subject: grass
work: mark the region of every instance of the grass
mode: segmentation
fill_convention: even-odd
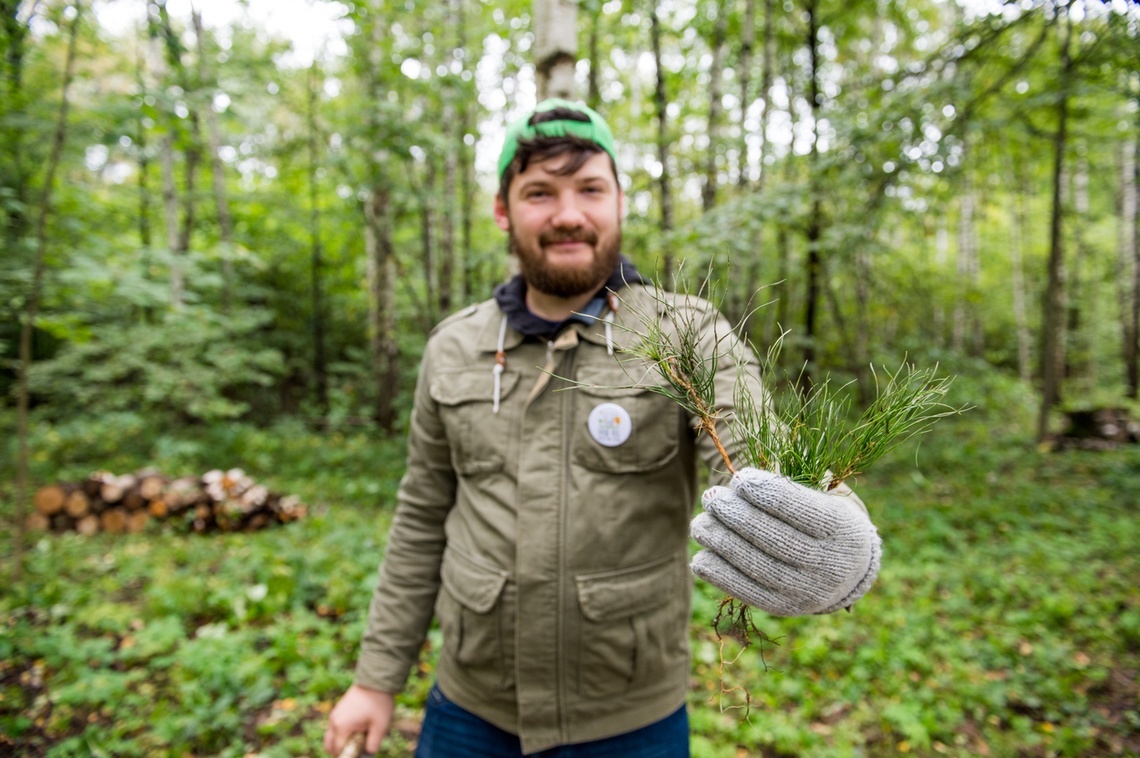
[[[891,455],[853,485],[868,505],[885,540],[883,569],[877,586],[849,614],[756,621],[780,646],[745,650],[725,673],[727,683],[747,689],[753,702],[746,718],[740,691],[721,695],[717,643],[710,627],[720,593],[699,585],[694,594],[692,719],[694,756],[1050,756],[1123,755],[1140,753],[1140,611],[1137,498],[1140,487],[1140,449],[1052,454],[1039,451],[1018,430],[1027,426],[979,413],[945,422],[925,441],[917,467],[911,449]],[[37,425],[35,475],[39,482],[79,477],[96,466],[121,471],[151,465],[172,473],[195,473],[217,466],[241,466],[274,489],[298,493],[313,507],[308,519],[252,535],[193,536],[158,530],[134,537],[39,536],[29,551],[24,584],[4,587],[0,599],[0,754],[71,756],[105,755],[294,756],[317,754],[327,710],[348,684],[402,464],[401,444],[376,442],[363,433],[319,436],[291,424],[264,431],[238,426],[158,435],[136,416],[62,427]],[[425,663],[398,704],[398,727],[383,754],[405,757],[432,674],[432,635]],[[0,515],[12,514],[11,487],[1,490]],[[4,529],[0,550],[10,555],[10,529]]]

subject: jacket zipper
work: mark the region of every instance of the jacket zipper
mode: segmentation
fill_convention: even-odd
[[[566,616],[566,569],[568,514],[568,492],[567,481],[570,469],[570,454],[572,434],[564,433],[562,443],[562,474],[560,486],[559,520],[558,615],[556,650],[556,686],[557,698],[556,705],[561,735],[565,740],[570,732],[565,706],[565,688],[564,673],[566,669],[564,654],[564,647]],[[573,392],[564,392],[561,405],[562,421],[562,429],[568,432],[572,429]],[[564,358],[564,376],[571,378],[575,367],[578,344]],[[554,342],[548,343],[548,350],[553,351]]]

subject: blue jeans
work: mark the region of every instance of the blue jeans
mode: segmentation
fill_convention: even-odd
[[[430,691],[415,756],[419,758],[510,758],[523,756],[519,738],[477,717],[446,698],[436,685]],[[555,747],[530,755],[540,758],[690,758],[687,709],[683,706],[671,715],[657,722],[630,732],[594,741]]]

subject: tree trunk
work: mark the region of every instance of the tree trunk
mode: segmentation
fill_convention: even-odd
[[[232,303],[233,291],[232,230],[233,226],[226,192],[224,168],[220,153],[221,139],[216,115],[211,98],[208,102],[204,103],[211,162],[214,196],[218,217],[219,231],[222,247],[223,311],[228,311]],[[211,79],[204,42],[204,35],[201,15],[197,10],[192,10],[192,21],[195,32],[199,83],[203,86]]]
[[[166,241],[166,245],[169,252],[171,307],[177,310],[182,307],[184,285],[182,263],[176,252],[178,244],[178,201],[174,171],[174,134],[175,128],[174,119],[166,114],[166,125],[159,148]],[[150,12],[148,17],[149,51],[160,102],[166,98],[168,68],[163,47],[161,23],[158,17],[158,7],[152,3],[148,8]]]
[[[934,269],[944,276],[950,249],[950,234],[947,220],[944,214],[938,214],[936,223],[934,253]],[[946,344],[946,313],[942,298],[935,298],[933,305],[933,332],[936,336],[937,346],[941,347]]]
[[[382,129],[376,110],[372,108],[369,129],[372,142],[369,153],[369,192],[364,204],[366,261],[368,296],[368,332],[372,374],[376,392],[374,403],[373,418],[382,431],[389,435],[394,431],[396,418],[395,403],[398,387],[398,347],[395,340],[395,262],[392,238],[391,207],[391,188],[387,173],[390,156],[381,139]],[[374,102],[379,102],[386,94],[381,75],[384,64],[383,45],[386,28],[381,17],[372,18],[367,33],[370,44],[367,69],[364,73],[366,89]]]
[[[1091,262],[1091,255],[1084,229],[1088,222],[1089,200],[1089,186],[1087,147],[1082,141],[1077,146],[1076,170],[1072,173],[1073,185],[1072,194],[1075,217],[1072,232],[1075,250],[1073,256],[1066,300],[1066,336],[1062,339],[1068,347],[1066,351],[1066,367],[1062,376],[1073,377],[1078,384],[1077,391],[1085,396],[1096,387],[1096,363],[1091,354],[1093,337],[1090,331],[1093,324],[1099,323],[1097,311],[1098,299],[1088,296],[1089,281],[1095,276],[1087,270]]]
[[[18,451],[16,502],[25,512],[18,515],[13,548],[13,577],[16,582],[22,581],[26,517],[30,512],[25,501],[29,475],[29,448],[28,433],[30,398],[28,375],[32,360],[32,338],[38,313],[46,266],[47,228],[55,179],[67,135],[68,112],[70,107],[69,92],[73,77],[78,27],[82,17],[82,5],[77,1],[73,6],[75,13],[68,32],[68,41],[57,121],[42,187],[35,230],[35,250],[31,288],[26,301],[26,311],[21,327],[17,383],[18,427]]]
[[[663,237],[668,235],[673,227],[673,208],[669,165],[668,104],[665,83],[665,74],[662,66],[660,21],[657,13],[655,0],[651,0],[649,9],[651,24],[651,39],[655,65],[656,78],[654,99],[657,119],[657,130],[656,139],[657,155],[661,168],[659,180],[661,213],[660,228]],[[662,264],[665,278],[672,275],[674,263],[671,247],[667,245],[663,253]]]
[[[727,3],[719,2],[715,5],[717,16],[714,28],[712,43],[712,61],[709,73],[710,79],[710,95],[707,132],[708,140],[708,151],[706,155],[704,183],[702,187],[702,208],[706,212],[715,207],[718,188],[717,150],[720,144],[719,135],[722,105],[723,64],[728,13]]]
[[[741,35],[741,45],[739,67],[741,112],[740,139],[739,152],[740,150],[738,186],[742,189],[748,186],[751,179],[751,173],[749,161],[748,132],[746,125],[750,101],[752,59],[755,36],[755,0],[745,0],[745,10]]]
[[[809,100],[812,117],[812,141],[808,164],[810,173],[811,207],[807,230],[807,254],[804,349],[803,354],[804,370],[801,374],[801,389],[806,389],[811,384],[815,358],[816,323],[819,306],[820,279],[822,274],[822,263],[820,246],[823,228],[818,146],[820,98],[818,57],[819,53],[818,24],[815,0],[806,4],[808,24],[808,43],[810,63]]]
[[[437,305],[437,281],[439,270],[436,259],[435,224],[436,215],[435,209],[436,176],[435,155],[429,154],[426,159],[424,169],[424,179],[417,193],[420,199],[420,237],[424,276],[424,283],[427,306],[427,321],[435,322],[434,310]]]
[[[472,249],[473,212],[475,183],[473,175],[473,155],[466,137],[471,131],[471,114],[468,102],[476,98],[464,84],[460,84],[461,92],[459,99],[459,128],[456,138],[456,148],[458,152],[460,168],[459,175],[460,186],[459,190],[461,237],[461,291],[458,297],[466,303],[475,299],[475,264]],[[467,53],[467,42],[466,1],[458,3],[456,18],[458,47],[466,52],[463,58],[463,71],[469,71],[469,62],[473,56]]]
[[[377,386],[373,417],[380,428],[388,435],[395,430],[395,397],[398,389],[394,380],[395,346],[393,322],[394,298],[394,263],[392,251],[389,202],[390,196],[387,187],[374,185],[364,205],[368,287],[369,293],[368,328],[372,373]]]
[[[763,67],[760,96],[762,103],[759,128],[760,142],[758,156],[759,175],[757,181],[757,189],[762,191],[765,181],[765,153],[767,146],[767,130],[770,114],[770,92],[773,80],[774,56],[774,0],[765,0],[764,40],[763,55]]]
[[[1140,196],[1137,191],[1137,144],[1134,137],[1130,135],[1118,144],[1118,164],[1119,182],[1117,251],[1116,274],[1125,382],[1128,397],[1135,399],[1140,381],[1138,357],[1137,325],[1133,317],[1140,290],[1137,286],[1137,269],[1140,259],[1136,255],[1137,207]]]
[[[146,119],[142,105],[148,95],[148,88],[146,78],[146,56],[140,46],[137,57],[136,83],[139,91],[136,110],[136,126],[135,145],[138,156],[138,176],[137,180],[139,211],[139,239],[143,252],[142,271],[144,277],[148,277],[150,249],[153,245],[151,222],[151,193],[149,185],[150,161],[147,137]]]
[[[1032,379],[1031,356],[1031,340],[1028,322],[1026,304],[1027,300],[1023,258],[1024,243],[1027,226],[1026,198],[1028,194],[1027,181],[1022,170],[1018,169],[1011,183],[1015,188],[1014,216],[1010,226],[1010,237],[1013,307],[1017,332],[1018,356],[1018,372],[1022,381],[1028,383]]]
[[[1132,238],[1133,252],[1131,318],[1131,329],[1132,341],[1130,347],[1131,360],[1128,366],[1128,396],[1136,400],[1140,386],[1140,367],[1137,362],[1140,355],[1140,138],[1138,138],[1135,153],[1137,157],[1133,164],[1132,186],[1134,197],[1132,208]]]
[[[1044,302],[1041,383],[1042,396],[1037,425],[1037,439],[1042,442],[1047,435],[1050,412],[1059,401],[1064,360],[1063,328],[1064,324],[1064,294],[1063,211],[1062,197],[1069,99],[1069,87],[1071,82],[1073,63],[1070,53],[1072,30],[1072,18],[1067,16],[1062,46],[1059,82],[1060,94],[1057,103],[1058,124],[1053,142],[1054,162],[1052,188],[1052,215],[1050,229],[1050,250],[1048,264],[1048,280]]]
[[[439,313],[448,315],[454,308],[454,287],[456,191],[458,167],[458,153],[461,142],[456,139],[457,122],[455,102],[456,98],[456,77],[448,71],[442,93],[443,103],[443,115],[442,134],[444,171],[439,256]],[[459,23],[455,4],[463,0],[447,0],[447,14],[446,27],[456,46],[453,50],[457,50],[459,45]],[[445,65],[450,66],[451,61],[446,61]]]
[[[532,26],[534,37],[533,51],[536,74],[537,98],[540,102],[548,98],[576,99],[575,68],[578,50],[577,37],[577,0],[534,0]]]
[[[185,166],[184,189],[182,200],[182,219],[177,231],[173,254],[176,258],[185,258],[189,251],[196,214],[196,175],[201,156],[201,131],[197,104],[188,95],[186,103],[190,132],[184,151]],[[176,81],[184,94],[189,95],[198,90],[191,80],[182,58],[183,50],[180,40],[174,31],[164,0],[157,3],[167,55]],[[171,124],[177,123],[172,117]]]
[[[588,106],[595,109],[599,107],[601,100],[599,78],[599,71],[600,67],[598,46],[601,22],[602,0],[594,0],[589,6],[590,18],[590,29],[588,41],[588,69],[586,102]]]
[[[4,58],[5,100],[0,109],[5,118],[0,119],[0,136],[7,166],[0,178],[13,192],[12,202],[3,204],[5,249],[12,255],[23,245],[28,229],[26,210],[28,203],[28,186],[24,160],[24,145],[26,122],[24,118],[9,118],[7,114],[22,114],[27,98],[23,78],[25,47],[29,29],[19,18],[20,1],[16,0],[0,0],[0,13],[8,43]]]
[[[974,218],[974,210],[976,203],[976,195],[971,175],[968,170],[963,173],[963,185],[960,198],[960,210],[958,230],[957,292],[953,317],[952,348],[958,352],[968,351],[972,354],[977,354],[977,345],[972,327],[975,322],[973,300],[972,295],[977,291],[978,279],[978,267]],[[964,153],[969,147],[963,147]]]
[[[325,352],[325,326],[322,290],[323,258],[318,173],[320,162],[320,156],[318,147],[320,135],[317,118],[319,83],[319,73],[315,59],[310,67],[309,75],[307,125],[308,137],[308,174],[310,219],[310,278],[313,348],[313,372],[316,386],[317,408],[323,422],[327,422],[329,407],[327,362]]]
[[[780,295],[776,305],[775,324],[767,323],[778,328],[765,333],[765,345],[771,344],[777,338],[778,334],[788,330],[793,320],[793,288],[791,284],[792,258],[792,247],[790,231],[787,222],[777,221],[776,228],[776,250],[778,262],[777,280],[780,288]],[[791,185],[795,170],[793,161],[787,159],[783,165],[785,181]],[[789,102],[794,101],[789,92]]]

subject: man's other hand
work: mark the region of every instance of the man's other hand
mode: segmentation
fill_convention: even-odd
[[[374,754],[379,751],[382,740],[390,726],[394,709],[394,698],[392,694],[369,689],[353,684],[346,692],[330,713],[328,726],[323,741],[324,750],[331,756],[339,756],[352,736],[357,733],[366,733],[364,749],[365,753]]]

